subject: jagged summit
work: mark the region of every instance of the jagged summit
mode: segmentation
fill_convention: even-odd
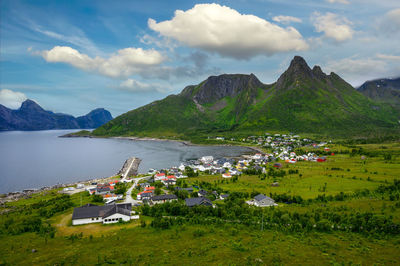
[[[314,76],[314,77],[319,78],[326,78],[327,75],[323,72],[320,66],[316,65],[315,65],[312,70],[312,72]]]
[[[239,94],[244,91],[248,90],[252,90],[266,86],[258,80],[258,79],[253,73],[249,75],[243,74],[224,74],[217,76],[211,76],[197,86],[190,86],[186,87],[182,93],[182,95],[189,96],[198,103],[202,104],[214,102],[218,100],[228,96],[233,97]]]
[[[304,80],[313,78],[313,73],[311,69],[303,58],[299,56],[295,56],[292,60],[288,68],[279,78],[277,82],[277,87],[279,88],[283,88],[290,87],[293,83],[298,81],[300,80]]]
[[[26,110],[31,111],[46,111],[34,101],[29,99],[27,99],[22,103],[20,108],[19,109],[19,110],[24,111]]]
[[[283,130],[297,132],[335,134],[339,133],[348,134],[356,134],[360,132],[369,132],[376,130],[398,129],[398,115],[392,109],[372,101],[360,93],[335,73],[325,74],[319,66],[315,66],[311,69],[303,58],[299,56],[295,56],[287,69],[279,78],[277,82],[269,85],[264,84],[253,74],[248,75],[240,74],[225,74],[217,76],[211,76],[197,85],[187,86],[179,95],[171,95],[166,98],[128,112],[118,117],[95,130],[92,134],[102,136],[118,136],[122,135],[145,136],[161,136],[182,137],[214,134],[211,132],[259,132],[265,130]]]

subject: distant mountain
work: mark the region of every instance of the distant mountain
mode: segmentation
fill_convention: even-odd
[[[59,113],[54,113],[50,111],[46,111],[35,102],[31,100],[25,100],[18,110],[12,110],[0,104],[0,130],[37,130],[60,129],[65,129],[96,128],[109,121],[112,119],[110,112],[101,108],[93,110],[87,115],[76,118],[70,115]]]
[[[400,77],[395,79],[379,79],[366,82],[358,88],[358,91],[370,98],[376,101],[389,104],[396,108],[400,111]]]
[[[248,75],[240,74],[212,76],[199,84],[188,86],[178,95],[171,95],[162,100],[157,101],[128,112],[116,118],[95,130],[93,135],[110,136],[132,135],[137,136],[170,137],[175,136],[179,137],[190,136],[220,132],[261,132],[265,130],[289,131],[303,133],[340,134],[344,135],[369,133],[377,131],[399,129],[398,115],[393,108],[373,101],[356,90],[348,83],[334,73],[325,74],[318,65],[311,69],[302,57],[296,56],[291,62],[289,67],[279,78],[275,83],[268,85],[263,83],[253,74]]]

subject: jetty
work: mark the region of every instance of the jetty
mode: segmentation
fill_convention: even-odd
[[[136,176],[138,173],[138,168],[141,161],[142,160],[136,157],[132,157],[128,159],[127,159],[124,164],[122,168],[118,173],[118,175],[120,175],[123,181],[124,180],[130,176]]]

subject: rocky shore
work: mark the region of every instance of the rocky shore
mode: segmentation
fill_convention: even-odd
[[[2,206],[7,202],[15,201],[21,199],[30,199],[33,194],[40,193],[56,189],[59,189],[69,187],[73,187],[79,184],[91,183],[95,182],[99,183],[104,182],[108,179],[112,178],[114,176],[110,176],[112,177],[99,178],[82,181],[79,181],[71,183],[63,184],[59,184],[51,186],[46,186],[41,188],[35,189],[36,188],[29,189],[25,189],[21,191],[11,192],[3,194],[0,194],[0,206]]]

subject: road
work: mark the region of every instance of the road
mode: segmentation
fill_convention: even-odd
[[[137,186],[138,182],[143,179],[149,178],[152,176],[144,176],[146,177],[141,177],[132,179],[133,181],[133,185],[128,189],[126,193],[126,197],[124,201],[124,203],[131,203],[133,205],[138,203],[140,202],[132,198],[131,194],[133,189]]]

